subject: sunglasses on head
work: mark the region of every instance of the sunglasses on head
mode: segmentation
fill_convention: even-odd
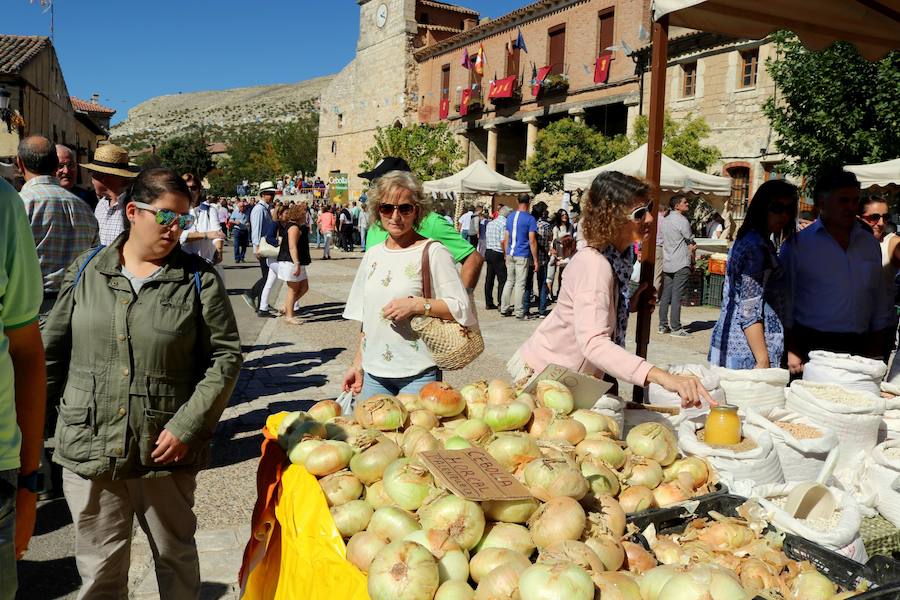
[[[150,212],[155,214],[155,220],[157,224],[163,227],[171,227],[177,220],[179,229],[185,230],[190,228],[193,224],[195,219],[193,215],[189,214],[180,214],[169,209],[160,209],[142,202],[135,201],[134,204],[136,208]]]
[[[629,214],[630,219],[636,221],[642,220],[646,214],[652,212],[654,204],[652,200],[646,206],[642,206],[635,209]]]
[[[864,215],[863,214],[861,218],[868,223],[875,224],[882,220],[886,223],[891,223],[891,215],[888,213],[882,214],[874,213],[872,214]]]
[[[401,216],[409,216],[415,211],[415,204],[401,204],[397,205],[382,203],[379,207],[379,213],[385,217],[389,217],[393,215],[395,210],[399,212]]]

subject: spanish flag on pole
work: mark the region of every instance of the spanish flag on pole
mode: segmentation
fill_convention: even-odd
[[[475,60],[474,65],[475,71],[479,76],[483,76],[484,72],[484,68],[486,64],[486,56],[484,51],[483,44],[479,46],[479,48]]]

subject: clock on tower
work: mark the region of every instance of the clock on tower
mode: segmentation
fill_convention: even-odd
[[[382,3],[377,8],[375,16],[375,23],[378,28],[383,28],[386,23],[388,15],[388,8],[386,4]]]

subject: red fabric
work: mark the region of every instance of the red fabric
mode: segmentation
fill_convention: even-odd
[[[514,86],[517,78],[516,74],[490,83],[489,99],[504,98],[512,98]]]
[[[449,98],[443,98],[440,100],[439,111],[439,118],[442,120],[447,119],[449,115]]]
[[[604,84],[608,82],[610,68],[612,57],[612,52],[604,52],[596,59],[594,74],[594,83],[600,84]]]
[[[471,88],[467,87],[466,89],[462,90],[460,104],[459,115],[464,116],[468,114],[468,113],[472,92]]]
[[[541,85],[544,80],[549,74],[553,66],[546,66],[541,68],[538,72],[536,80],[533,86],[533,96],[537,97],[541,89]]]

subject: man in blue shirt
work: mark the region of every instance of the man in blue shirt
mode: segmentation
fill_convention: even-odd
[[[268,275],[269,268],[266,259],[258,254],[260,242],[272,220],[270,211],[276,194],[276,186],[270,181],[265,181],[260,186],[260,201],[253,209],[250,216],[251,226],[251,239],[254,253],[259,263],[262,277],[254,285],[249,294],[244,292],[243,297],[248,306],[257,311],[258,316],[265,317],[271,316],[268,312],[260,311],[260,300]]]
[[[533,266],[538,264],[537,249],[537,221],[528,211],[531,197],[527,194],[520,194],[518,200],[518,210],[508,217],[506,225],[507,235],[502,242],[507,268],[507,278],[503,290],[500,310],[503,316],[510,316],[514,312],[517,319],[526,320],[525,310],[523,300],[528,269],[529,265]]]

